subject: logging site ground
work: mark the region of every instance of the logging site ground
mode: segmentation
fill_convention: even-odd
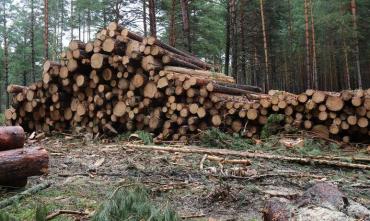
[[[108,199],[113,192],[121,188],[128,188],[134,185],[142,185],[150,191],[150,200],[159,208],[169,207],[186,220],[262,220],[262,210],[267,199],[273,196],[277,196],[294,199],[315,182],[324,181],[336,184],[346,196],[366,206],[370,206],[370,175],[369,170],[349,169],[338,165],[326,166],[313,163],[306,165],[277,160],[257,158],[250,159],[252,165],[234,164],[229,164],[225,161],[214,161],[203,154],[142,150],[129,146],[143,144],[142,136],[133,135],[138,139],[128,138],[124,136],[111,140],[89,138],[88,136],[75,136],[64,134],[57,134],[38,141],[28,140],[28,145],[34,145],[40,143],[49,151],[50,159],[49,173],[47,176],[30,178],[26,188],[48,181],[52,182],[50,187],[25,198],[14,204],[2,210],[20,220],[34,220],[36,208],[43,205],[50,212],[62,209],[84,212],[84,216],[68,215],[59,215],[53,220],[88,220],[103,201]],[[306,137],[296,134],[295,139],[305,138],[303,146],[289,148],[282,144],[281,140],[283,136],[277,135],[263,141],[256,141],[250,147],[249,152],[270,154],[278,156],[296,156],[302,158],[319,159],[325,156],[340,157],[350,164],[351,158],[368,159],[368,148],[356,148],[349,146],[340,146],[329,140],[323,140],[312,137]],[[226,143],[232,147],[241,146],[243,141],[219,140],[215,142]],[[6,199],[22,191],[1,192],[0,200]],[[233,156],[222,156],[228,159],[246,159]],[[170,147],[182,147],[183,145],[173,142]],[[156,147],[168,145],[167,142]]]

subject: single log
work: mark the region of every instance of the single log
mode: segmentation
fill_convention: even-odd
[[[344,162],[337,160],[316,159],[307,157],[306,158],[302,157],[275,155],[267,153],[255,153],[243,151],[239,151],[224,149],[212,149],[204,148],[193,146],[186,146],[179,148],[168,146],[164,147],[158,146],[142,145],[128,144],[124,147],[135,149],[146,150],[158,151],[162,151],[174,153],[185,153],[204,154],[222,156],[231,156],[247,158],[259,158],[264,159],[284,161],[302,164],[307,164],[311,165],[313,164],[322,165],[345,168],[356,169],[370,170],[370,165],[351,163]]]
[[[9,93],[16,93],[14,94],[22,93],[26,92],[28,89],[28,87],[26,86],[24,86],[11,84],[9,86],[8,84],[7,91]]]
[[[94,53],[91,58],[91,67],[95,69],[101,69],[105,62],[107,62],[108,58],[108,56],[103,54],[98,53]]]
[[[5,150],[22,148],[25,142],[25,134],[23,128],[19,126],[6,126],[4,127],[0,127],[0,151]]]
[[[81,49],[84,50],[85,48],[85,43],[81,42],[83,41],[76,40],[72,40],[69,44],[69,49],[72,51],[77,49]]]
[[[235,83],[235,79],[232,78],[232,77],[224,75],[223,73],[219,73],[215,72],[198,70],[191,69],[180,67],[169,66],[165,66],[163,70],[175,72],[183,74],[187,74],[204,76],[204,75],[208,76],[212,76],[215,80],[222,79],[227,82],[231,83]]]
[[[0,152],[0,185],[12,186],[12,180],[18,180],[32,176],[38,175],[42,175],[48,172],[49,157],[47,152],[44,148],[40,147],[34,147],[32,148],[23,148],[11,150],[4,151]]]
[[[147,43],[150,45],[155,45],[160,47],[171,52],[182,56],[187,57],[190,59],[197,60],[202,63],[201,69],[213,69],[213,66],[202,61],[198,58],[188,53],[177,49],[160,41],[154,37],[151,36],[147,38]]]

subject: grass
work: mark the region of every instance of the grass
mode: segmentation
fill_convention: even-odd
[[[0,125],[5,125],[5,118],[4,113],[0,113]]]
[[[108,185],[104,182],[101,183],[97,182],[90,182],[88,179],[82,178],[77,178],[70,182],[65,184],[51,187],[29,197],[25,198],[18,203],[12,205],[0,210],[0,214],[6,214],[9,216],[14,217],[14,220],[35,220],[36,211],[44,207],[49,213],[59,209],[80,210],[80,209],[92,211],[97,209],[102,198],[107,197],[107,192],[111,191],[114,185]],[[68,219],[67,216],[60,216],[52,220],[59,221],[72,220],[74,219]],[[8,196],[0,196],[0,200]]]
[[[140,131],[133,132],[135,133],[128,132],[117,135],[115,139],[117,141],[128,141],[133,137],[137,138],[142,141],[145,145],[148,145],[153,144],[153,135],[148,132],[139,130]]]

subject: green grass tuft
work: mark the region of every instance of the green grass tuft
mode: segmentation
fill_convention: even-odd
[[[168,208],[160,209],[153,205],[153,204],[149,199],[147,190],[141,187],[133,187],[132,189],[126,190],[119,190],[115,191],[113,195],[106,202],[102,204],[92,219],[94,221],[104,221],[108,220],[112,221],[129,220],[141,220],[164,221],[176,221],[180,219],[176,213]]]
[[[254,146],[251,140],[240,137],[241,136],[237,134],[231,135],[225,133],[216,128],[211,128],[211,129],[204,131],[200,137],[200,141],[203,146],[214,148],[221,148],[230,149],[241,150],[250,149]]]

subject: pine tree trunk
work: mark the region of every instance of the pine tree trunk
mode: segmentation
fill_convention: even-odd
[[[318,89],[318,79],[317,66],[316,49],[316,45],[315,32],[315,28],[313,10],[313,0],[310,0],[310,4],[311,8],[310,7],[311,23],[312,43],[312,67],[313,81],[313,85],[314,89]]]
[[[3,1],[3,32],[4,50],[4,64],[5,84],[5,88],[7,88],[8,84],[9,65],[8,43],[8,39],[7,20],[7,16],[6,1]],[[6,93],[6,103],[5,105],[7,109],[9,106],[9,93]],[[0,111],[2,111],[1,102],[0,104]],[[2,87],[1,90],[2,92]],[[1,92],[0,94],[2,94]]]
[[[176,5],[176,0],[172,0],[171,3],[170,17],[169,24],[169,42],[170,46],[175,47],[176,41],[175,25],[175,21]]]
[[[150,27],[150,35],[154,37],[156,37],[157,32],[156,27],[156,23],[155,6],[155,0],[149,0],[149,11]]]
[[[346,41],[343,37],[343,47],[345,62],[345,66],[344,77],[345,85],[346,89],[351,89],[350,77],[349,70],[348,53]]]
[[[147,19],[146,4],[146,0],[142,0],[143,6],[143,21],[144,35],[146,38],[147,34]]]
[[[37,81],[36,80],[35,71],[35,53],[34,36],[35,19],[34,10],[34,0],[31,0],[31,40],[31,73],[33,82]]]
[[[60,39],[59,42],[60,50],[59,52],[61,53],[63,49],[63,43],[64,27],[65,27],[64,20],[64,0],[62,0],[61,3],[61,19],[60,24],[61,22],[60,27],[61,29],[59,39]]]
[[[246,84],[246,80],[247,72],[246,74],[247,56],[247,52],[245,40],[245,32],[246,26],[245,28],[246,19],[245,12],[246,4],[246,0],[241,0],[240,15],[240,26],[241,36],[240,34],[241,42],[241,69],[240,78],[238,83],[242,84]]]
[[[268,49],[267,42],[267,38],[266,31],[264,13],[263,0],[260,0],[260,8],[261,20],[263,36],[264,49],[265,67],[265,73],[264,86],[264,90],[267,91],[268,91],[270,87],[269,85],[270,81],[269,70]]]
[[[230,55],[230,41],[231,41],[230,37],[231,33],[230,29],[231,23],[230,25],[231,15],[230,2],[228,1],[226,1],[227,6],[226,23],[226,38],[225,55],[225,67],[224,71],[227,76],[229,75],[229,71]]]
[[[237,64],[238,58],[238,46],[237,27],[237,19],[236,4],[236,0],[231,0],[231,26],[232,30],[231,32],[232,38],[231,36],[232,42],[232,76],[236,79],[238,79],[238,72],[237,68],[238,62]]]
[[[187,0],[180,0],[182,13],[183,26],[184,36],[186,40],[184,41],[186,42],[185,49],[186,47],[189,52],[192,52],[191,45],[191,37],[190,32],[189,19],[188,2]]]
[[[49,48],[48,43],[49,39],[48,38],[48,25],[49,21],[48,14],[48,0],[44,0],[44,60],[47,60],[49,56],[48,53]]]
[[[309,33],[309,27],[308,10],[308,0],[304,0],[304,4],[305,22],[305,31],[306,49],[306,86],[307,88],[311,88],[312,87],[311,82],[310,65],[310,58]]]
[[[74,38],[73,27],[74,29],[73,20],[74,17],[72,16],[74,15],[73,8],[73,0],[69,0],[71,1],[70,4],[70,9],[71,13],[70,17],[71,35],[71,40],[75,39]]]
[[[81,15],[82,14],[78,13],[78,36],[79,38],[77,39],[81,40]]]
[[[295,59],[293,59],[293,47],[292,49],[293,43],[293,34],[292,17],[291,0],[288,0],[289,13],[289,20],[288,24],[289,36],[289,69],[287,77],[288,79],[287,85],[289,89],[287,90],[292,91],[296,90],[295,89],[295,81],[293,80],[294,76],[294,74],[293,70],[294,70],[296,66]]]
[[[115,22],[118,23],[119,23],[120,12],[119,11],[119,0],[116,0],[115,3],[115,11],[114,9],[115,15]]]
[[[362,88],[362,80],[360,63],[359,52],[359,47],[357,29],[357,17],[356,0],[351,0],[351,6],[353,21],[353,26],[355,38],[355,51],[356,61],[357,75],[358,87],[361,88]]]
[[[90,41],[91,29],[91,11],[89,6],[88,11],[88,15],[87,13],[88,18],[87,19],[87,32],[88,36],[87,37],[87,41]]]

